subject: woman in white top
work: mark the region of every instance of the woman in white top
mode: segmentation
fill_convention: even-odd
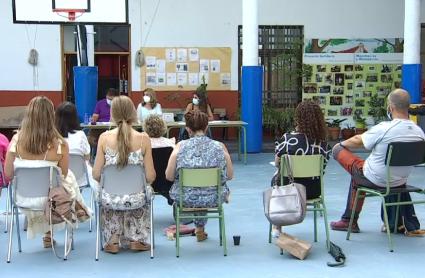
[[[77,110],[74,104],[70,102],[63,102],[56,110],[55,123],[57,129],[62,136],[68,143],[69,151],[70,154],[76,154],[80,155],[85,156],[88,173],[89,180],[88,182],[85,176],[80,177],[76,177],[79,187],[89,184],[96,192],[98,183],[93,179],[92,174],[92,168],[88,161],[90,157],[90,146],[87,138],[85,134],[81,129],[79,121],[77,114]]]
[[[162,111],[161,106],[157,101],[155,92],[152,88],[148,88],[144,90],[144,92],[143,101],[138,105],[137,109],[137,113],[138,119],[140,122],[144,122],[148,116],[155,114],[156,115],[162,115]]]
[[[91,211],[85,206],[75,178],[72,172],[68,169],[69,159],[69,152],[68,145],[55,127],[54,118],[55,117],[53,104],[47,97],[39,96],[32,99],[27,108],[18,133],[13,137],[6,156],[5,171],[6,178],[12,179],[14,176],[14,169],[19,168],[56,167],[61,173],[61,183],[75,201],[77,217],[80,221],[84,221],[88,219]],[[47,202],[47,197],[22,197],[16,194],[16,202],[23,207],[35,209],[41,209],[41,211],[22,209],[21,210],[26,216],[28,220],[27,234],[28,238],[32,238],[39,233],[44,233],[43,243],[45,248],[51,247],[53,242],[49,224],[45,218],[42,210]],[[54,225],[54,230],[64,227],[63,223]]]

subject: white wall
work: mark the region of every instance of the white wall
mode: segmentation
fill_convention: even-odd
[[[56,91],[62,90],[61,76],[60,49],[60,35],[59,26],[55,25],[35,25],[13,24],[12,10],[11,1],[0,1],[0,33],[1,37],[0,50],[1,55],[0,64],[0,90],[33,90],[33,67],[27,63],[30,49],[34,47],[35,32],[37,31],[37,35],[35,41],[35,47],[39,54],[38,76],[39,90]]]
[[[140,69],[136,67],[134,62],[135,52],[143,45],[147,47],[183,46],[213,47],[223,46],[232,48],[232,90],[237,90],[237,69],[238,63],[237,26],[242,23],[242,0],[162,0],[148,38],[146,39],[148,28],[152,21],[157,0],[129,0],[129,18],[131,23],[132,75],[132,90],[140,91]],[[305,38],[316,37],[320,38],[337,37],[346,38],[403,37],[404,0],[398,0],[296,0],[259,0],[259,23],[266,25],[305,25]],[[32,90],[32,67],[27,64],[28,52],[30,48],[25,31],[25,25],[12,25],[11,1],[1,0],[0,5],[0,30],[3,38],[8,38],[0,46],[0,50],[3,55],[0,65],[0,90]],[[38,32],[36,46],[40,54],[39,78],[40,90],[61,90],[60,35],[59,26],[51,25],[38,25]],[[421,19],[425,23],[425,1],[422,0]],[[28,25],[29,34],[33,39],[35,26]]]

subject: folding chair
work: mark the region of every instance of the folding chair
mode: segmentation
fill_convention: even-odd
[[[320,177],[320,195],[318,198],[307,200],[307,211],[313,211],[314,215],[314,242],[317,242],[317,212],[323,213],[326,237],[326,246],[329,251],[329,229],[327,217],[327,211],[325,203],[323,176],[324,160],[322,155],[285,155],[281,157],[280,166],[280,173],[281,185],[284,185],[284,178],[288,176],[285,156],[289,157],[290,165],[294,178],[307,178]],[[272,243],[272,226],[270,223],[269,228],[269,243]]]
[[[102,196],[102,192],[104,191],[111,194],[120,195],[125,195],[137,193],[144,191],[146,194],[146,202],[150,204],[150,239],[151,243],[150,254],[150,259],[154,258],[154,237],[153,214],[153,203],[154,195],[151,190],[150,186],[144,187],[145,182],[145,174],[142,167],[139,165],[128,165],[121,169],[117,168],[116,165],[110,165],[104,167],[102,171],[99,196]],[[99,257],[99,247],[103,250],[103,246],[100,223],[101,215],[101,197],[96,202],[95,210],[96,216],[96,245],[95,260],[98,261]]]
[[[84,177],[86,181],[85,185],[80,186],[80,192],[87,188],[91,190],[91,194],[90,203],[91,209],[93,212],[94,204],[94,195],[95,193],[92,188],[90,183],[88,170],[87,167],[86,160],[84,156],[80,154],[71,154],[70,152],[69,157],[69,169],[72,171],[76,178],[78,180]],[[92,219],[90,216],[89,225],[89,232],[92,232]]]
[[[418,141],[416,142],[394,142],[389,144],[387,150],[385,162],[386,170],[386,187],[380,187],[377,186],[373,187],[362,185],[358,185],[349,225],[346,239],[349,240],[358,200],[361,198],[377,196],[376,197],[381,197],[384,215],[384,222],[387,234],[389,246],[389,251],[393,253],[393,243],[389,226],[387,212],[386,208],[390,206],[396,206],[396,212],[394,232],[397,232],[397,226],[400,206],[410,204],[420,204],[425,203],[425,200],[409,201],[400,202],[401,193],[407,193],[414,192],[422,194],[425,193],[423,189],[416,187],[407,185],[404,187],[391,188],[389,183],[391,176],[392,167],[415,166],[425,162],[425,141]],[[397,195],[397,202],[386,202],[385,197],[391,195]],[[361,193],[366,193],[362,197]]]
[[[4,232],[7,233],[8,231],[7,223],[9,222],[8,219],[9,219],[10,207],[9,191],[9,187],[6,181],[6,180],[3,169],[3,165],[1,161],[0,162],[0,191],[4,189],[8,190],[7,191],[6,196],[6,200],[5,219],[5,228]]]
[[[161,148],[152,148],[152,155],[156,177],[155,181],[151,184],[156,194],[159,194],[163,196],[167,199],[169,205],[173,205],[173,201],[170,197],[169,192],[173,183],[173,182],[167,180],[165,176],[165,171],[167,167],[169,158],[173,150],[173,147],[165,147]]]
[[[215,218],[219,218],[219,226],[220,246],[223,246],[224,256],[227,256],[227,252],[225,228],[224,214],[221,197],[222,192],[221,173],[221,169],[217,168],[206,168],[204,169],[180,169],[179,176],[179,200],[176,212],[176,257],[179,257],[180,241],[180,220],[184,219]],[[217,188],[218,200],[217,206],[212,208],[188,208],[183,206],[183,187],[211,187],[213,186]],[[194,215],[202,211],[208,215]]]
[[[61,183],[60,171],[55,167],[45,166],[47,167],[31,168],[25,168],[19,167],[14,169],[14,177],[9,188],[9,196],[11,207],[11,216],[9,220],[9,238],[7,259],[7,263],[10,263],[12,246],[13,223],[16,222],[17,227],[18,247],[19,252],[22,252],[21,245],[21,241],[19,225],[18,208],[23,209],[30,209],[34,211],[44,211],[44,208],[37,209],[20,206],[16,203],[16,195],[26,198],[40,198],[45,197],[47,199],[50,185],[55,186],[59,186]],[[66,224],[65,233],[65,237],[64,260],[66,260],[71,247],[68,243],[68,224]],[[71,236],[72,234],[72,226],[71,228]]]

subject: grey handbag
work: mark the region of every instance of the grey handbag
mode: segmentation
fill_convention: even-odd
[[[287,168],[288,177],[290,181],[290,184],[281,186],[274,186],[268,189],[263,192],[263,202],[265,215],[271,224],[279,226],[286,226],[300,223],[304,220],[306,212],[306,188],[301,184],[294,182],[289,155],[285,155],[285,164]]]

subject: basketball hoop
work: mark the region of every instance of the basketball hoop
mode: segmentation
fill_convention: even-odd
[[[58,15],[65,18],[68,18],[69,21],[75,21],[75,19],[83,15],[86,11],[85,9],[53,9],[54,12]]]

